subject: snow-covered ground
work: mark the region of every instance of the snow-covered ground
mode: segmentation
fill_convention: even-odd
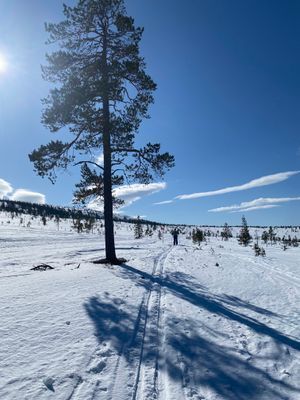
[[[163,400],[206,399],[253,400],[300,399],[300,327],[299,316],[300,294],[300,247],[283,250],[281,244],[267,245],[265,258],[255,257],[252,247],[241,247],[235,237],[226,242],[218,238],[210,238],[200,248],[180,234],[178,247],[171,246],[171,235],[166,233],[161,242],[156,235],[134,241],[132,227],[128,224],[116,224],[117,254],[127,259],[126,265],[118,266],[95,265],[91,262],[104,256],[103,233],[77,234],[66,221],[59,226],[33,221],[30,227],[19,218],[7,223],[8,216],[0,215],[0,399],[31,400],[39,399],[76,400]],[[41,263],[47,263],[56,269],[37,273],[29,269]]]

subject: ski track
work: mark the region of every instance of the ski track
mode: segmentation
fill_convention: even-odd
[[[160,342],[159,338],[161,310],[161,300],[162,290],[159,283],[152,283],[148,292],[144,310],[144,324],[142,340],[138,365],[135,383],[133,389],[132,396],[132,400],[153,399],[153,400],[158,398],[157,378],[158,376],[158,363]],[[161,278],[163,275],[165,261],[172,250],[172,247],[171,247],[159,255],[154,261],[154,266],[152,272],[152,276],[156,278]]]
[[[86,400],[115,400],[125,398],[136,400],[150,399],[153,400],[158,398],[158,393],[157,380],[158,374],[159,340],[161,305],[161,299],[162,291],[159,283],[151,282],[146,292],[143,296],[139,307],[132,336],[128,342],[124,344],[119,354],[110,349],[108,343],[98,345],[91,355],[84,368],[84,373],[80,374],[78,379],[69,396],[66,400],[75,400],[84,398]],[[172,249],[172,246],[159,254],[154,260],[153,268],[151,273],[152,277],[158,279],[162,277],[165,261]],[[109,384],[101,386],[102,380],[102,371],[104,372],[107,362],[113,367],[113,372]],[[125,354],[130,357],[131,365],[128,364]],[[136,344],[140,345],[135,348]]]

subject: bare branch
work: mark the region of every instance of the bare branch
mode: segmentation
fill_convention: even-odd
[[[77,166],[78,165],[87,163],[92,164],[96,166],[104,171],[104,168],[100,165],[95,162],[89,161],[87,161],[83,160],[85,161],[80,161],[74,164],[74,166]]]

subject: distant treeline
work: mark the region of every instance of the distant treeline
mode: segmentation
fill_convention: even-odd
[[[0,200],[0,212],[2,211],[9,212],[17,216],[20,214],[27,214],[36,217],[43,217],[51,219],[55,218],[58,219],[69,219],[78,220],[82,219],[84,220],[92,218],[98,220],[103,220],[103,213],[87,209],[81,209],[56,206],[45,204],[41,204],[17,201],[9,200]],[[120,222],[135,223],[136,219],[131,217],[125,216],[115,216],[114,219],[116,222]],[[156,222],[140,219],[141,224],[159,225],[163,225]]]
[[[289,229],[300,229],[300,226],[294,225],[273,225],[272,227],[276,229],[282,228]],[[223,225],[183,225],[186,226],[192,227],[207,228],[223,228]],[[248,225],[249,228],[265,229],[269,228],[269,225]],[[243,226],[241,225],[228,225],[228,227],[233,228],[240,228]]]
[[[63,219],[75,219],[92,217],[98,219],[102,218],[100,214],[93,211],[87,210],[82,210],[78,209],[55,206],[45,204],[41,204],[25,202],[8,200],[0,200],[0,211],[4,211],[16,214],[16,216],[20,214],[28,214],[35,217],[39,216],[44,217],[51,218],[51,219],[55,217]]]

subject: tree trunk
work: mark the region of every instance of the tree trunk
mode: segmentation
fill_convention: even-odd
[[[112,177],[111,154],[110,125],[109,97],[108,96],[109,91],[108,86],[107,48],[106,36],[104,33],[103,46],[103,69],[104,93],[102,101],[103,101],[103,142],[104,164],[104,210],[105,232],[105,241],[106,261],[115,264],[117,260],[115,249],[114,230],[113,212],[112,189]]]

